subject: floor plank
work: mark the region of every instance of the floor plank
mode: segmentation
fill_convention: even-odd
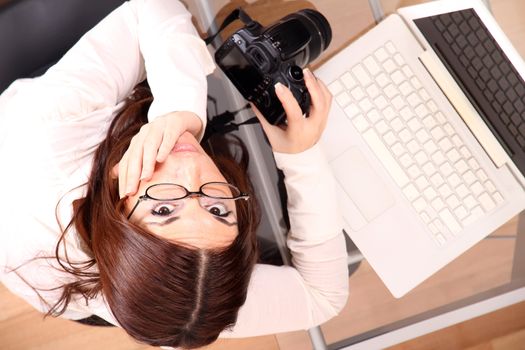
[[[388,350],[430,350],[434,349],[439,350],[443,349],[452,350],[468,349],[471,350],[513,350],[524,349],[525,345],[525,302],[522,302],[464,322],[411,340],[388,348]]]

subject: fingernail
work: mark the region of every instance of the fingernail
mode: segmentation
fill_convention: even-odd
[[[303,71],[303,74],[308,77],[311,78],[313,78],[313,74],[310,70],[309,68],[305,68]]]
[[[278,82],[274,85],[274,87],[276,92],[278,92],[283,91],[283,87],[282,83]]]

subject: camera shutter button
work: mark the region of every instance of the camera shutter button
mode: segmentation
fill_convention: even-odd
[[[288,74],[290,78],[294,81],[302,81],[304,77],[303,74],[302,68],[296,65],[295,65],[288,67]]]

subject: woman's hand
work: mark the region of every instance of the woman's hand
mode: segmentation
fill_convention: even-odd
[[[187,131],[194,135],[198,135],[202,128],[202,122],[198,116],[191,112],[186,112],[174,112],[158,117],[153,121],[142,126],[139,132],[132,139],[129,147],[114,171],[118,171],[119,185],[119,190],[120,196],[135,194],[140,180],[148,180],[152,176],[157,162],[161,163],[165,160],[175,145],[180,135]]]
[[[311,97],[311,103],[309,117],[305,118],[298,103],[289,89],[280,83],[276,84],[275,89],[276,94],[283,106],[287,119],[287,124],[285,127],[275,126],[269,123],[252,103],[252,107],[264,130],[271,144],[273,151],[281,153],[300,153],[310,148],[317,143],[325,127],[332,99],[332,96],[328,89],[322,81],[316,79],[308,68],[303,71],[306,85]]]

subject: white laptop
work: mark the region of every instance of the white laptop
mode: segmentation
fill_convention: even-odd
[[[483,3],[475,0],[443,0],[399,9],[357,40],[331,58],[314,73],[330,86],[334,101],[326,130],[321,141],[336,176],[340,203],[343,211],[345,230],[394,296],[401,297],[517,214],[525,208],[525,64]]]

